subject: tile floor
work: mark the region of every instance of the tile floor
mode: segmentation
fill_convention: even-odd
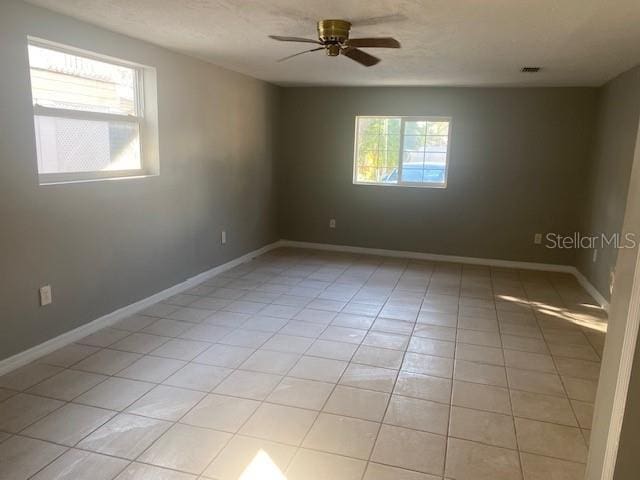
[[[288,249],[279,249],[240,266],[0,378],[0,479],[182,480],[195,479],[382,480],[540,480],[550,478],[582,479],[607,318],[570,275]]]

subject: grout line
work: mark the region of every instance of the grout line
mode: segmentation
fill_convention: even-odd
[[[210,394],[243,400],[251,400],[274,405],[291,407],[316,412],[319,410],[279,403],[265,399],[261,400],[224,393],[215,392],[215,388],[219,385],[235,371],[249,372],[254,373],[266,373],[237,368],[224,377],[219,383],[210,390],[199,390],[187,387],[178,387],[162,383],[153,383],[150,389],[142,394],[121,410],[115,410],[108,408],[81,402],[77,399],[85,393],[79,395],[70,401],[66,401],[40,394],[28,394],[30,395],[63,402],[63,405],[53,410],[43,417],[39,418],[18,432],[2,431],[11,435],[24,435],[24,430],[68,404],[86,406],[119,414],[128,414],[156,420],[171,421],[162,418],[150,416],[139,413],[132,413],[127,411],[132,405],[152,391],[157,387],[161,386],[180,389],[202,394],[206,396]],[[530,393],[537,395],[569,400],[573,400],[566,396],[561,396],[506,387],[462,380],[456,380],[449,377],[434,377],[430,375],[418,374],[419,375],[446,380],[491,387],[511,391]],[[335,386],[345,386],[370,392],[393,394],[392,393],[360,387],[353,387],[349,385],[334,384],[331,382],[307,378],[290,376],[286,374],[268,374],[282,377],[280,382],[272,391],[286,378],[290,378],[294,379],[326,384],[332,384]],[[509,416],[537,421],[554,425],[576,428],[584,428],[578,426],[527,417],[513,414]],[[445,403],[435,400],[426,400],[421,397],[415,397],[405,394],[395,394],[393,395],[414,399],[421,400],[445,406],[454,406],[450,403]],[[502,413],[466,406],[458,406],[456,407],[481,412],[493,413],[506,415]],[[434,432],[407,427],[402,427],[412,430],[438,434]],[[355,417],[345,414],[338,414],[345,417],[364,420],[362,417]],[[132,380],[141,383],[151,383],[137,380]],[[179,418],[179,420],[172,421],[176,423],[181,423]],[[591,403],[580,400],[573,399],[585,403]],[[113,377],[128,380],[122,377]],[[373,366],[376,368],[386,368],[384,367],[379,367]],[[400,369],[399,372],[407,372]],[[192,425],[197,427],[199,425]]]
[[[502,342],[502,335],[500,335],[500,340],[501,342],[503,359],[505,360],[505,376],[507,387],[507,396],[511,413],[511,416],[513,428],[514,438],[517,454],[518,462],[520,470],[521,478],[525,479],[527,477],[525,474],[520,452],[521,452],[518,438],[518,434],[516,426],[515,413],[513,407],[513,403],[512,399],[511,388],[508,371],[506,367],[506,359],[504,353],[504,345]]]
[[[446,470],[449,451],[449,443],[451,427],[453,407],[453,393],[455,378],[456,360],[458,345],[458,336],[459,314],[456,317],[456,341],[454,344],[454,359],[452,367],[452,372],[451,385],[449,393],[449,412],[447,422],[447,428],[445,440],[443,467],[442,475],[446,475]],[[461,274],[460,283],[460,288],[462,288],[462,276]]]
[[[390,303],[394,303],[394,300],[402,301],[397,298],[410,297],[415,293],[408,290],[397,290],[398,285],[400,282],[402,277],[406,274],[410,267],[411,261],[401,261],[402,269],[399,273],[395,274],[396,280],[393,287],[384,289],[388,291],[388,293],[386,296],[386,300],[379,309],[378,312],[377,318],[387,318],[380,315],[380,314],[385,307]],[[377,287],[367,287],[367,285],[371,279],[381,268],[385,268],[385,265],[389,262],[381,261],[383,262],[378,261],[375,268],[371,269],[366,281],[360,283],[360,286],[356,292],[350,297],[348,301],[339,301],[343,304],[343,308],[350,303],[358,303],[356,299],[359,292],[367,288],[379,288]],[[46,381],[65,370],[80,371],[72,367],[76,366],[76,365],[92,355],[93,355],[107,349],[119,351],[127,351],[125,350],[120,350],[111,348],[107,347],[98,347],[99,349],[95,352],[88,356],[83,358],[72,364],[67,367],[63,367],[63,369],[50,377],[46,378],[35,384],[20,392],[16,392],[15,395],[11,395],[7,400],[20,393],[27,393],[26,391],[41,383]],[[476,297],[469,297],[463,296],[464,290],[465,268],[457,268],[455,275],[458,279],[458,296],[459,302],[463,302],[463,298],[478,298]],[[53,413],[68,404],[71,403],[77,404],[76,399],[88,391],[94,388],[108,380],[110,378],[123,378],[121,377],[116,377],[117,373],[129,367],[128,366],[112,375],[107,375],[105,379],[101,382],[93,386],[87,390],[81,393],[70,401],[66,401],[58,408],[49,413],[48,415]],[[420,303],[422,306],[422,302],[427,299],[425,298],[429,295],[430,285],[434,276],[436,271],[438,270],[437,266],[430,265],[430,277],[429,282],[424,291],[427,293],[419,295],[420,299],[421,297]],[[351,268],[355,265],[357,260],[359,256],[356,256],[355,261],[352,257],[351,262],[346,267],[342,268],[341,273],[333,278],[339,278],[347,272]],[[308,337],[311,342],[310,346],[301,354],[299,354],[298,361],[304,356],[309,349],[320,339],[321,334],[316,337]],[[187,361],[177,360],[185,363],[184,365],[174,372],[173,372],[165,378],[164,378],[163,382],[167,380],[170,376],[179,371],[183,369],[186,365],[190,363],[198,364],[200,363],[192,361],[197,357],[195,357]],[[340,377],[333,387],[332,392],[326,399],[323,405],[323,409],[325,407],[332,394],[335,390],[338,385],[346,370],[346,367]],[[124,409],[119,411],[115,411],[107,409],[106,410],[114,412],[114,416],[118,415],[122,413],[134,403],[147,394],[148,392],[144,393]],[[272,338],[290,322],[295,320],[293,319],[286,319],[280,318],[287,322],[278,330],[274,332],[262,332],[265,333],[270,333],[269,338]],[[451,382],[452,387],[450,391],[449,412],[451,412],[452,404],[452,391],[455,374],[452,373],[452,378],[448,378]],[[202,399],[198,402],[178,420],[171,422],[172,426],[171,428],[179,423],[185,415],[186,415],[202,401]],[[120,339],[113,343],[112,345],[136,333],[145,333],[140,331],[147,327],[143,327],[145,328],[138,330],[138,332],[132,332],[127,329],[128,335]],[[412,338],[416,328],[419,324],[416,320],[412,322],[406,322],[412,324],[412,331],[408,338]],[[454,362],[456,358],[456,350],[459,342],[449,342],[454,344],[454,358],[444,357],[438,357],[441,358],[446,358]],[[206,393],[200,390],[196,390],[188,388],[185,390],[190,390],[197,391],[203,394],[203,398],[206,398],[206,394],[207,395],[214,392],[212,391],[217,387],[214,387]],[[322,410],[317,411],[316,418],[309,428],[305,436],[306,437],[317,419],[322,412]],[[210,325],[204,321],[196,322],[189,322],[191,326],[203,325]],[[352,361],[357,351],[357,348],[351,356],[350,360],[346,362],[347,366],[351,364],[358,364]],[[155,350],[162,348],[160,347],[173,339],[181,339],[178,337],[164,337],[168,339],[163,344],[158,346]],[[335,320],[335,316],[330,323],[323,325],[324,327],[323,332],[327,330],[330,326],[336,326],[332,324]],[[391,263],[391,272],[396,272],[399,267],[397,263]],[[234,371],[247,371],[249,370],[240,368],[242,365],[230,370],[229,376]],[[287,378],[288,373],[293,369],[295,365],[291,366],[284,375],[281,376],[280,384],[284,378]],[[450,419],[449,417],[447,433],[447,437],[445,437],[445,462],[446,460],[446,445],[449,432]],[[375,320],[366,330],[367,334],[373,332],[377,332],[377,330],[372,330]],[[389,395],[389,399],[386,406],[385,411],[385,415],[388,408],[391,399],[393,395],[393,388]],[[310,277],[314,275],[317,271],[322,269],[322,267],[318,267],[315,271],[302,278],[308,279]],[[45,418],[46,418],[47,414],[43,417],[38,419],[20,431],[23,431],[35,423],[36,423]],[[393,369],[397,371],[394,382],[394,387],[397,382],[398,375],[401,370],[402,364],[401,364],[399,369]],[[151,352],[146,354],[141,354],[144,356],[149,356],[159,358],[172,358],[170,357],[158,357],[154,355],[152,350]],[[228,332],[230,334],[237,330],[242,328],[244,323],[237,326],[234,326],[232,331]],[[408,352],[409,347],[407,342],[407,346],[402,350],[403,354],[403,362],[404,358]],[[247,295],[257,292],[254,288],[253,290],[249,290],[240,297],[241,298]],[[312,298],[305,306],[298,306],[295,308],[299,308],[299,311],[305,309],[308,304],[314,301]],[[264,343],[257,348],[251,347],[253,351],[252,355],[257,351],[261,350]],[[219,344],[218,342],[210,343],[212,342],[206,342],[208,345],[207,350],[214,345]],[[212,315],[216,313],[223,312],[225,307],[220,308],[222,309],[213,310]],[[378,432],[378,436],[384,420],[384,415],[382,419],[379,423]],[[444,273],[440,271],[441,275],[447,276],[452,274],[447,269]],[[154,384],[150,391],[152,390],[162,383],[148,382]],[[369,455],[369,462],[373,451],[377,438],[374,443]],[[267,396],[265,399],[261,401],[260,406],[266,403],[271,405],[271,403],[266,401]],[[563,383],[563,387],[565,396],[561,398],[569,398]],[[361,346],[365,344],[363,342],[367,335],[365,334],[362,341],[357,346]],[[147,449],[151,447],[156,441],[164,435],[164,433],[153,442],[151,444]],[[510,393],[511,390],[507,377],[507,388]],[[542,341],[543,341],[548,349],[548,343],[544,337]],[[304,442],[304,437],[303,440],[297,448],[296,452],[300,449],[303,442]],[[260,315],[258,311],[254,314],[250,314],[250,318],[256,315]],[[230,437],[229,441],[237,435],[239,433],[235,433]],[[154,324],[158,320],[164,317],[155,317]],[[13,438],[17,434],[12,434],[6,439]],[[337,280],[333,280],[335,281],[329,283],[329,286],[335,284]],[[538,328],[541,328],[538,320],[536,316],[536,323],[538,324]],[[394,297],[394,292],[400,292],[400,294],[395,296],[395,300]],[[437,339],[428,339],[434,341],[444,341]],[[34,395],[48,398],[50,398],[42,395],[36,394]],[[420,431],[422,430],[413,429],[409,427],[410,430]],[[260,268],[258,264],[258,268],[251,269],[255,271]],[[389,271],[385,271],[385,275],[389,275]],[[551,356],[553,360],[555,366],[555,357]],[[495,302],[495,295],[492,296],[493,300],[491,300]],[[473,361],[473,363],[478,363],[483,364],[483,362],[479,362]],[[233,283],[235,280],[231,280],[227,283]],[[456,327],[456,331],[457,333],[460,329],[457,328],[458,324]],[[504,346],[502,346],[500,350],[504,351]],[[248,417],[246,421],[253,416],[253,414]],[[301,280],[297,283],[301,283],[306,280]],[[188,339],[182,339],[180,340],[193,341]],[[515,416],[513,416],[513,410],[511,415],[515,420]],[[91,435],[94,432],[90,432],[87,436]],[[490,278],[493,285],[493,277]],[[273,302],[270,303],[273,305],[278,305]],[[469,307],[470,308],[479,308],[474,306]],[[17,436],[25,436],[23,433]],[[205,296],[200,297],[203,298],[210,298]],[[100,426],[93,430],[94,431],[101,427]],[[474,279],[475,276],[471,276],[472,280]],[[340,327],[343,328],[352,328],[350,327]],[[503,368],[508,368],[504,366],[500,366]],[[318,299],[319,295],[314,298]],[[224,448],[220,450],[221,453],[224,449]],[[216,385],[219,385],[224,379],[223,380]],[[510,404],[511,402],[511,398],[509,398]],[[572,407],[574,407],[568,399]],[[345,417],[349,417],[348,415],[344,415]],[[422,309],[418,308],[419,312]],[[154,418],[152,417],[144,417],[147,418]],[[205,427],[197,427],[200,428],[207,428]],[[285,269],[280,272],[288,270]],[[383,347],[376,347],[379,348],[385,348]],[[101,407],[94,407],[97,408],[103,408]],[[110,419],[105,422],[106,424]],[[544,422],[547,423],[553,423],[551,422]],[[243,267],[247,267],[244,264]],[[184,309],[184,306],[180,307]],[[177,312],[180,309],[176,309]],[[403,321],[402,319],[397,321]],[[438,325],[432,325],[438,327]],[[364,328],[359,330],[365,330]],[[336,341],[335,339],[330,341]],[[324,358],[323,356],[318,358]],[[133,381],[139,381],[138,379]],[[261,302],[255,302],[258,303],[263,303]],[[202,309],[205,310],[210,310],[208,309]],[[437,377],[440,378],[445,378],[443,377]],[[275,390],[276,386],[272,391]],[[185,388],[183,387],[177,387],[180,388]],[[401,427],[404,428],[409,428],[407,427]],[[51,443],[56,443],[54,442],[48,442]],[[481,442],[475,442],[478,443],[483,443]],[[283,294],[279,296],[286,295]],[[393,350],[392,348],[388,350]],[[312,354],[308,356],[313,356]],[[544,373],[543,371],[539,373]],[[290,378],[295,378],[294,376]],[[310,381],[315,381],[314,379]],[[360,388],[359,386],[355,388]],[[366,388],[362,390],[367,390]],[[294,408],[299,408],[298,406]],[[349,418],[354,418],[353,416]],[[213,430],[212,428],[208,430]],[[81,439],[78,443],[82,441]],[[335,455],[340,455],[339,453]],[[351,456],[347,458],[352,458]],[[474,281],[472,281],[473,285]],[[563,376],[557,375],[561,377]],[[517,436],[516,441],[517,443]],[[267,340],[266,339],[265,344]],[[556,367],[557,370],[557,364]],[[574,414],[575,417],[575,411]]]
[[[376,316],[369,327],[354,351],[341,374],[323,403],[319,412],[314,421],[310,426],[305,434],[291,461],[297,456],[305,441],[320,416],[324,411],[328,403],[344,376],[357,352],[371,330],[378,316]],[[357,296],[365,287],[377,270],[377,268],[367,276],[367,279],[357,291],[352,298],[356,298]],[[374,448],[379,431],[379,427],[372,445],[370,455]],[[363,476],[366,471],[367,466],[365,463],[365,467],[363,470]],[[384,303],[379,311],[380,312],[384,307]]]
[[[134,462],[193,475],[201,475],[182,470],[141,461],[138,456],[133,460],[111,454],[76,446],[71,447],[51,440],[43,440],[39,438],[24,434],[16,434],[12,437],[17,437],[30,439],[66,448],[68,450],[76,450],[106,456],[112,458]],[[194,427],[196,428],[226,434],[230,434],[232,438],[236,436],[244,437],[265,442],[296,449],[302,448],[318,452],[366,462],[364,458],[351,456],[310,447],[297,447],[293,445],[274,440],[270,440],[257,436],[241,433],[233,434],[227,431],[217,430],[205,427]],[[529,453],[534,455],[563,461],[581,465],[585,465],[585,463],[535,452],[531,452],[519,450],[512,448],[499,446],[481,441],[471,440],[467,438],[451,436],[452,438],[489,447],[523,453]],[[444,435],[431,432],[427,432],[404,427],[399,427],[422,433],[426,433],[447,439]],[[403,470],[416,471],[408,468],[377,461],[375,463],[379,463],[397,468]],[[149,447],[139,455],[143,455],[149,448],[171,428],[175,424],[165,430]],[[224,447],[214,459],[212,463],[224,449]]]
[[[412,334],[408,336],[406,347],[404,348],[399,368],[395,376],[393,385],[389,393],[384,410],[378,425],[377,431],[370,450],[361,478],[362,480],[366,474],[377,443],[388,411],[389,406],[393,398],[394,393],[399,375],[406,358],[406,354],[409,347],[411,337],[415,328],[416,322],[413,321]],[[402,275],[401,273],[393,287],[395,288],[399,282]],[[389,300],[387,300],[380,311],[382,311]],[[420,300],[420,307],[424,301]],[[403,274],[406,270],[406,265],[403,271]],[[432,272],[429,278],[429,283],[431,278]],[[428,282],[427,287],[425,291],[428,290]],[[372,327],[375,323],[375,320],[372,324]],[[417,314],[416,315],[416,321],[417,319]]]
[[[284,469],[286,471],[294,460],[300,450],[304,441],[326,405],[341,378],[349,363],[347,362],[343,371],[338,380],[334,385],[331,391],[325,400],[320,411],[315,412],[314,420],[311,422],[306,432],[299,443]],[[255,414],[265,403],[267,398],[273,393],[286,377],[284,374],[278,384],[274,387],[257,408],[245,421],[238,431],[240,432],[242,428]],[[315,339],[300,355],[296,363],[289,369],[288,373],[298,364],[300,360],[316,341]],[[225,447],[219,451],[217,455],[210,461],[201,474],[206,471],[227,446],[225,444]],[[306,306],[300,309],[296,315],[306,308]],[[324,326],[323,333],[324,333],[329,326]],[[235,433],[232,438],[239,434]],[[355,350],[351,357],[352,358],[356,350]],[[279,331],[285,327],[283,326]]]
[[[551,357],[559,377],[562,388],[568,400],[569,405],[573,414],[579,429],[581,430],[580,422],[575,410],[573,403],[570,399],[566,387],[565,382],[562,375],[560,375],[560,371],[558,367],[556,359],[553,357]],[[584,436],[581,431],[581,435],[580,436],[588,452],[589,447]],[[547,344],[547,348],[549,345],[545,337],[545,341]],[[555,290],[555,284],[554,286],[552,282],[552,286]]]

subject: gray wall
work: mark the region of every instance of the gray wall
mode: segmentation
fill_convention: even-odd
[[[640,468],[640,456],[637,455],[640,450],[640,341],[636,346],[632,371],[622,428],[614,478],[617,480],[631,480],[636,479]]]
[[[18,2],[2,0],[0,14],[0,165],[0,360],[277,239],[276,205],[273,181],[273,151],[279,101],[279,88],[238,74]],[[39,187],[38,183],[26,40],[28,34],[153,66],[157,68],[160,134],[160,177]],[[50,283],[53,288],[53,305],[43,308],[38,307],[37,287]],[[220,231],[224,226],[228,233],[228,245],[220,246]]]
[[[636,67],[608,83],[601,91],[598,112],[598,140],[593,165],[591,217],[595,229],[607,229],[611,232],[628,232],[640,237],[640,67]],[[615,265],[615,284],[600,383],[596,408],[592,453],[594,463],[600,459],[604,449],[603,438],[610,418],[612,397],[619,370],[619,360],[625,335],[634,278],[640,275],[636,270],[638,249],[616,251],[611,249],[604,265],[586,263],[585,272],[596,286],[608,286],[609,272]],[[635,352],[624,415],[614,476],[615,480],[631,480],[637,478],[640,467],[638,452],[640,448],[640,342],[636,339]]]
[[[566,264],[574,264],[575,252],[568,250],[552,250],[532,243],[535,232],[569,233],[577,230],[591,139],[596,90],[587,88],[509,89],[455,88],[389,88],[288,88],[284,90],[281,113],[282,133],[281,177],[279,218],[281,236],[286,239],[487,258]],[[403,188],[352,185],[355,115],[443,115],[453,117],[448,187],[444,189]],[[337,218],[337,230],[328,229],[328,218]]]
[[[631,315],[637,315],[637,311],[629,312],[629,308],[640,273],[636,269],[639,249],[619,249],[615,269],[615,286],[611,300],[608,327],[595,406],[586,476],[586,480],[600,480],[605,459],[606,445],[612,419],[620,414],[613,411],[614,396],[621,365],[621,357],[625,341],[638,341],[627,337],[626,329]],[[637,453],[640,446],[640,425],[638,421],[638,403],[640,399],[640,343],[635,344],[635,356],[627,399],[626,411],[624,416],[615,473],[614,480],[627,480],[636,479],[640,464]],[[627,127],[636,130],[629,177],[628,195],[621,207],[624,211],[621,232],[640,235],[640,132],[637,125]]]
[[[588,185],[581,231],[586,234],[603,233],[609,235],[621,232],[633,159],[637,129],[640,116],[640,67],[636,67],[609,82],[598,91],[597,110],[597,119]],[[599,249],[596,263],[592,261],[593,250],[583,250],[578,253],[577,267],[601,293],[606,299],[610,297],[611,272],[614,268],[618,252],[612,245]]]

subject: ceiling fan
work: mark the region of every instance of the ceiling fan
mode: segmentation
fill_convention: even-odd
[[[318,40],[298,37],[279,36],[271,35],[269,37],[275,40],[289,42],[296,42],[316,44],[320,46],[291,55],[277,61],[281,62],[303,54],[321,50],[325,50],[328,56],[334,57],[339,55],[343,55],[367,67],[372,66],[380,62],[380,59],[365,52],[359,49],[360,47],[367,48],[401,48],[400,44],[396,39],[389,37],[367,38],[358,38],[350,39],[349,36],[350,29],[352,24],[348,21],[335,19],[328,19],[317,22]]]

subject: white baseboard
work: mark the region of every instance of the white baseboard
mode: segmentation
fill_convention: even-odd
[[[574,271],[572,272],[582,287],[597,301],[606,312],[609,312],[609,302],[605,298],[589,281],[578,269],[574,267]]]
[[[282,245],[277,241],[208,270],[164,290],[107,314],[90,322],[10,357],[0,361],[0,376],[18,368],[101,329],[114,324],[162,300],[189,289],[211,278]]]
[[[288,247],[352,253],[425,260],[497,267],[570,273],[575,276],[577,280],[585,289],[601,306],[608,313],[609,303],[576,267],[569,265],[548,264],[544,263],[514,261],[495,259],[435,254],[416,252],[341,245],[328,244],[286,240],[281,240],[279,246]]]
[[[418,252],[383,249],[363,247],[305,242],[286,240],[281,240],[280,246],[286,247],[303,248],[373,255],[393,257],[459,263],[487,266],[538,270],[573,273],[574,267],[566,265],[549,264],[530,262],[524,262],[504,260],[436,254]]]
[[[0,361],[0,375],[7,373],[99,330],[114,324],[121,320],[162,300],[191,288],[219,274],[276,248],[287,247],[311,249],[402,258],[406,258],[477,265],[571,273],[604,309],[608,311],[609,304],[578,270],[573,266],[469,257],[434,254],[362,247],[283,240],[279,240],[228,262],[201,273],[169,288],[117,310],[6,359]]]

